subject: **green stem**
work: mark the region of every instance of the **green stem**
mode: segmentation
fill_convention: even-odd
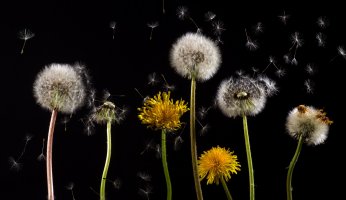
[[[196,133],[195,120],[195,101],[196,81],[194,75],[191,80],[191,85],[190,104],[190,134],[191,150],[191,154],[193,173],[194,181],[197,198],[197,200],[203,200],[203,198],[201,186],[198,174],[197,155]]]
[[[249,175],[250,193],[250,200],[254,200],[255,198],[255,189],[253,168],[251,152],[249,136],[248,130],[247,119],[246,115],[243,115],[243,122],[244,134],[246,149],[247,160],[248,166]]]
[[[162,161],[164,173],[166,181],[167,191],[167,200],[171,200],[172,198],[172,189],[171,182],[169,174],[167,161],[166,144],[166,130],[163,129],[161,135],[161,139]]]
[[[48,196],[48,200],[54,200],[54,189],[53,182],[52,163],[52,157],[53,145],[53,141],[54,129],[57,116],[57,111],[55,108],[52,112],[51,117],[49,128],[47,143],[46,162],[47,180]]]
[[[287,200],[292,200],[292,186],[291,186],[293,171],[296,163],[300,154],[302,148],[303,140],[302,133],[299,137],[299,139],[297,147],[294,155],[290,163],[287,176],[286,182],[286,186]]]
[[[220,179],[222,184],[222,185],[225,192],[228,200],[232,200],[232,197],[226,183],[226,181],[225,181],[223,176],[222,175]]]
[[[106,185],[107,177],[108,170],[111,158],[111,124],[112,124],[110,119],[107,123],[107,151],[106,160],[102,176],[100,190],[100,200],[105,200],[105,189]]]

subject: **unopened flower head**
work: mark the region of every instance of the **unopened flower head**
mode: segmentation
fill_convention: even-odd
[[[182,100],[178,100],[174,102],[170,97],[170,92],[160,92],[152,98],[147,98],[145,102],[143,107],[138,109],[140,113],[138,116],[142,123],[148,125],[148,127],[155,129],[159,129],[163,130],[164,129],[168,131],[174,131],[180,128],[181,126],[180,118],[183,114],[189,110],[186,103]]]
[[[295,138],[299,138],[299,135],[303,137],[305,143],[309,145],[317,145],[322,143],[326,140],[329,129],[329,125],[333,123],[326,115],[324,111],[320,109],[315,109],[314,107],[302,105],[298,105],[300,106],[294,108],[289,114],[287,118],[286,124],[286,128],[289,134],[290,135]]]
[[[60,112],[65,113],[73,113],[75,110],[83,105],[86,94],[84,82],[79,70],[77,70],[78,66],[74,66],[66,64],[57,64],[53,63],[45,67],[38,75],[34,84],[34,95],[38,104],[47,109],[51,111],[55,109]]]
[[[91,116],[91,119],[97,123],[100,124],[105,124],[109,122],[113,123],[116,119],[116,109],[115,104],[109,101],[105,101],[102,105],[96,108],[95,109]]]
[[[210,39],[198,33],[187,33],[178,39],[171,49],[170,56],[171,65],[177,72],[179,74],[190,79],[193,77],[200,81],[205,81],[211,78],[217,71],[221,63],[221,55],[218,46]]]
[[[241,76],[237,78],[232,77],[222,82],[219,87],[216,99],[219,107],[224,114],[229,117],[246,116],[250,115],[253,116],[257,114],[262,111],[265,106],[266,100],[269,93],[272,93],[272,90],[275,90],[275,86],[270,80],[269,82],[263,81],[267,79],[254,79],[247,76]]]
[[[231,178],[231,174],[237,174],[237,171],[240,171],[241,166],[237,160],[237,156],[227,149],[218,146],[204,152],[200,157],[198,161],[198,174],[202,181],[205,177],[207,180],[207,184],[211,184],[214,183],[219,184],[220,178],[224,178],[226,182]]]

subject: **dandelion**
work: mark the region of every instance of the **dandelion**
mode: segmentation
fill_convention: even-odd
[[[17,171],[21,169],[22,165],[20,162],[20,161],[24,155],[26,151],[27,146],[29,142],[29,140],[30,142],[33,136],[28,134],[28,135],[25,136],[25,143],[23,149],[20,154],[18,158],[16,159],[15,159],[12,157],[9,158],[9,160],[11,167],[9,168],[13,169],[16,169]]]
[[[298,144],[294,155],[290,163],[287,175],[286,186],[287,200],[292,200],[292,177],[294,168],[297,161],[302,148],[304,142],[310,145],[317,145],[321,144],[326,140],[329,129],[329,127],[333,122],[327,117],[325,112],[321,109],[317,109],[311,106],[300,105],[294,108],[288,115],[286,123],[286,128],[289,135],[294,138],[298,140]]]
[[[204,81],[209,79],[215,74],[219,67],[221,62],[221,58],[219,49],[213,41],[206,37],[200,34],[194,33],[187,33],[178,39],[175,44],[174,44],[170,53],[170,59],[172,67],[176,70],[177,73],[189,79],[196,79],[200,81]]]
[[[21,54],[25,53],[24,52],[24,48],[26,44],[26,41],[34,37],[36,35],[28,29],[23,29],[25,30],[21,30],[18,35],[19,37],[19,39],[24,40],[23,45],[21,50]]]
[[[197,198],[198,200],[202,200],[203,198],[201,186],[198,175],[197,168],[197,155],[196,132],[196,110],[195,106],[196,80],[201,81],[205,81],[211,78],[215,74],[219,67],[221,63],[221,55],[219,49],[215,43],[211,40],[204,36],[200,34],[187,33],[177,40],[177,41],[173,46],[170,54],[170,58],[171,64],[178,74],[191,80],[190,111],[190,136],[191,154],[193,173],[195,187]]]
[[[172,200],[172,188],[168,168],[166,152],[166,132],[170,132],[178,130],[181,126],[180,117],[189,110],[184,100],[178,100],[174,102],[170,97],[170,92],[160,92],[152,98],[148,98],[144,103],[143,107],[138,108],[139,114],[138,116],[142,124],[144,124],[151,128],[155,130],[161,130],[161,154],[164,173],[166,181],[167,191],[167,200]]]
[[[232,198],[227,186],[226,182],[231,178],[231,174],[237,174],[237,171],[240,171],[241,166],[237,160],[237,156],[227,149],[218,146],[212,148],[209,150],[204,152],[200,157],[198,161],[198,174],[202,181],[205,177],[207,180],[207,184],[212,184],[214,183],[218,185],[220,181],[221,182],[228,199],[231,200]]]
[[[112,30],[112,38],[114,41],[115,36],[116,22],[115,21],[111,21],[109,25],[109,26]]]
[[[112,144],[111,135],[112,137],[111,128],[113,123],[115,122],[119,122],[117,110],[117,108],[113,102],[109,101],[104,101],[103,104],[93,110],[91,114],[90,119],[98,124],[106,124],[107,126],[107,148],[106,159],[102,175],[100,189],[100,198],[101,200],[105,200],[106,198],[105,190],[106,186],[107,175],[109,166],[110,165],[112,148]],[[107,95],[107,100],[109,96],[110,95]]]
[[[249,175],[250,195],[250,200],[254,200],[255,191],[254,184],[254,178],[250,145],[247,121],[247,116],[254,116],[263,110],[266,102],[267,97],[275,93],[276,89],[275,85],[273,81],[266,77],[262,77],[255,79],[246,76],[242,76],[238,78],[232,77],[222,82],[219,87],[216,98],[220,109],[226,116],[235,118],[235,117],[239,116],[243,118],[243,122],[244,136],[245,141],[247,158]]]
[[[157,27],[159,26],[159,22],[155,21],[155,22],[148,23],[147,25],[151,30],[149,39],[151,40],[152,38],[153,30]]]
[[[51,111],[51,119],[48,133],[46,161],[47,173],[48,200],[54,200],[53,174],[52,171],[52,154],[53,136],[55,124],[58,112],[69,114],[73,113],[84,104],[84,100],[86,95],[85,82],[83,75],[79,69],[79,65],[57,64],[54,63],[47,66],[38,74],[35,82],[34,83],[34,95],[38,104],[45,109]]]

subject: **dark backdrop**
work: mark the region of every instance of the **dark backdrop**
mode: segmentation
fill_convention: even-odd
[[[345,44],[345,14],[340,6],[326,2],[303,5],[292,2],[269,4],[247,2],[241,3],[222,1],[189,1],[165,0],[166,13],[162,14],[162,1],[101,1],[85,2],[58,1],[32,2],[28,1],[5,3],[1,6],[1,97],[2,101],[1,118],[1,144],[0,199],[45,199],[46,192],[45,162],[36,160],[42,150],[42,140],[47,137],[50,114],[35,103],[32,86],[38,72],[46,65],[53,63],[84,63],[91,77],[92,86],[96,91],[96,99],[102,102],[105,89],[112,95],[107,99],[127,110],[125,119],[119,124],[115,124],[112,131],[113,143],[112,158],[108,176],[107,194],[110,199],[165,199],[166,191],[161,162],[155,150],[160,140],[160,132],[147,129],[137,118],[137,108],[142,105],[143,97],[163,91],[167,85],[174,86],[172,97],[189,101],[190,82],[176,74],[169,64],[169,52],[172,44],[184,33],[197,31],[190,19],[180,20],[176,13],[179,6],[187,6],[190,16],[209,38],[216,39],[212,23],[205,20],[205,13],[210,11],[216,14],[215,21],[222,21],[225,29],[221,35],[220,49],[222,54],[222,64],[216,75],[208,81],[197,84],[197,112],[203,107],[210,108],[205,118],[198,116],[197,131],[208,125],[209,129],[198,136],[197,141],[199,154],[217,145],[229,148],[237,155],[243,169],[229,181],[228,185],[235,200],[248,199],[248,176],[241,118],[231,119],[224,116],[217,107],[213,106],[217,88],[223,79],[236,75],[240,71],[252,75],[254,67],[262,72],[269,63],[269,56],[273,56],[277,66],[286,71],[285,77],[276,77],[274,65],[270,65],[264,73],[277,82],[279,93],[269,99],[263,112],[254,117],[248,118],[256,187],[256,199],[286,199],[285,186],[287,168],[298,143],[285,132],[285,122],[288,112],[301,103],[324,109],[333,121],[326,143],[315,147],[304,145],[293,175],[294,199],[342,199],[345,174],[343,165],[344,151],[342,125],[345,58],[337,48]],[[59,114],[54,137],[53,169],[56,199],[72,199],[70,183],[76,199],[98,199],[99,184],[106,154],[106,126],[96,125],[91,136],[87,136],[85,121],[90,110],[85,107],[70,117]],[[173,199],[195,199],[189,145],[188,113],[181,118],[187,124],[186,128],[168,136],[168,163],[173,186]],[[283,58],[292,45],[291,37],[297,31],[305,43],[297,51],[298,65],[286,64]],[[221,185],[206,185],[205,179],[202,184],[205,199],[226,199]],[[27,41],[23,54],[19,54],[23,41],[18,38],[18,31],[29,28],[36,36]],[[245,28],[252,40],[256,40],[259,48],[251,52],[246,46]],[[150,29],[147,24],[157,20],[160,25],[153,30],[153,38],[149,41]],[[320,32],[326,36],[324,47],[319,47],[316,36]],[[325,17],[329,25],[324,28],[316,23],[319,17]],[[148,77],[155,72],[157,85],[148,85]],[[308,93],[304,84],[308,79],[313,87],[313,93]],[[112,29],[108,26],[111,21],[116,21],[115,36],[112,40]],[[311,75],[305,71],[308,64],[314,65],[315,73]],[[256,33],[254,27],[259,21],[263,26],[263,32]],[[279,17],[285,13],[289,16],[286,26]],[[12,158],[22,164],[20,169],[13,168]],[[139,174],[150,174],[151,180],[143,180]],[[148,198],[141,191],[152,188]],[[21,157],[28,135],[32,136]],[[177,136],[184,141],[177,146]],[[122,184],[118,187],[113,187],[113,182]]]

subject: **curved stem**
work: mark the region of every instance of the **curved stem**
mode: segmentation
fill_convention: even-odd
[[[225,192],[228,200],[232,200],[232,197],[226,183],[226,181],[225,181],[223,176],[222,175],[220,179],[222,184],[222,185]]]
[[[191,85],[190,104],[190,136],[191,150],[191,154],[193,173],[194,181],[197,198],[197,200],[203,200],[203,198],[201,186],[198,174],[197,155],[196,133],[195,120],[195,101],[196,81],[194,75],[191,80]]]
[[[302,148],[303,140],[302,133],[299,137],[299,139],[297,147],[294,155],[290,163],[287,176],[286,182],[286,186],[287,200],[292,200],[292,187],[291,185],[293,172],[294,168],[300,154]]]
[[[246,149],[247,160],[248,166],[249,176],[250,194],[250,200],[254,200],[255,198],[255,191],[253,167],[252,160],[250,144],[249,135],[248,130],[247,119],[246,115],[243,115],[243,122],[244,134]]]
[[[53,145],[53,141],[54,129],[57,116],[57,111],[55,108],[52,112],[51,117],[49,128],[47,143],[46,162],[47,180],[48,196],[48,200],[54,200],[54,187],[53,182],[52,163],[52,157]]]
[[[169,174],[167,161],[166,144],[166,132],[163,128],[161,135],[161,143],[162,157],[162,161],[164,173],[166,181],[167,191],[167,200],[171,200],[172,198],[172,189],[171,182]]]
[[[100,200],[105,200],[105,189],[106,185],[107,177],[108,170],[111,158],[111,123],[110,119],[107,123],[107,152],[105,164],[102,176],[100,190]]]

